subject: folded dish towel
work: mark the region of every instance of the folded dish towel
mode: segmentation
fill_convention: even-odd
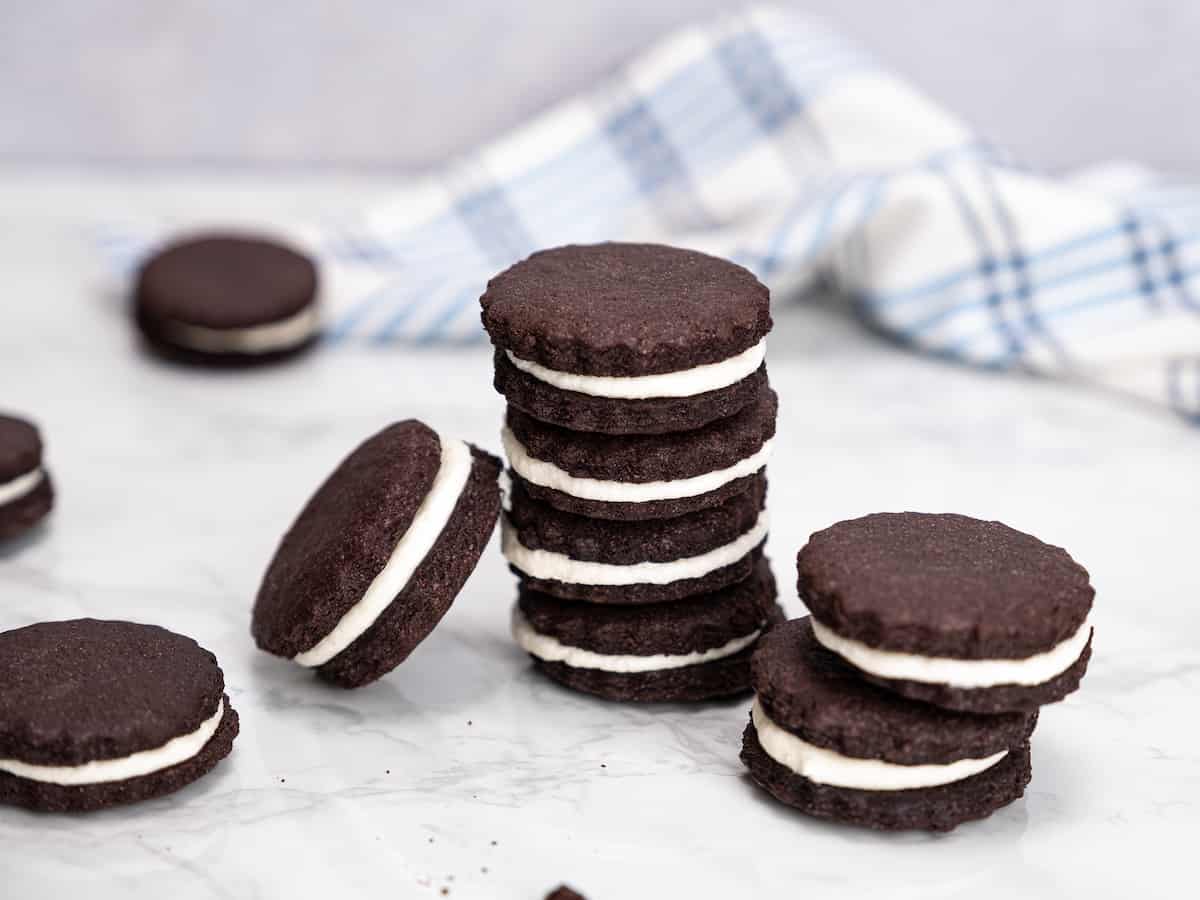
[[[1200,189],[1167,185],[1128,165],[1058,179],[1022,167],[823,26],[790,12],[763,7],[674,34],[601,84],[438,172],[403,186],[357,223],[321,227],[315,235],[327,276],[331,340],[482,341],[477,300],[489,276],[542,246],[605,240],[652,240],[700,249],[736,260],[754,270],[780,296],[818,278],[834,285],[872,327],[919,350],[978,365],[1086,380],[1167,406],[1200,424]],[[115,231],[106,237],[110,252],[131,267],[149,247],[145,238]]]

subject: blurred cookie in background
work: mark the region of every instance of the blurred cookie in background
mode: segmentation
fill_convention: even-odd
[[[45,518],[53,506],[54,494],[52,483],[43,463],[43,445],[38,429],[31,423],[21,418],[0,414],[0,540],[13,538],[29,530]]]
[[[137,278],[134,296],[135,321],[152,348],[170,358],[187,362],[242,365],[283,359],[311,347],[320,336],[321,324],[317,299],[319,278],[313,259],[275,240],[244,234],[211,233],[182,239],[166,247],[146,261]]]

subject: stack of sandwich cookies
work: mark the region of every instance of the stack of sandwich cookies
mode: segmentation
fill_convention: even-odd
[[[1029,738],[1042,705],[1059,700],[1077,688],[1090,659],[1092,630],[1088,620],[1094,594],[1087,572],[1063,551],[1001,524],[955,515],[899,513],[874,515],[839,523],[815,534],[798,555],[799,592],[813,615],[774,632],[761,646],[753,661],[756,702],[744,739],[743,759],[756,780],[782,801],[811,814],[878,828],[946,828],[981,816],[1020,796],[1030,777]]]
[[[189,362],[239,364],[268,361],[290,356],[311,346],[320,335],[320,318],[317,304],[318,276],[314,262],[298,251],[274,241],[243,235],[213,235],[197,236],[171,244],[148,260],[139,273],[134,295],[136,322],[150,345],[167,356]]]
[[[27,531],[43,519],[52,508],[54,497],[52,483],[43,463],[43,445],[37,428],[23,419],[0,414],[0,540],[11,538]]]
[[[400,664],[440,621],[474,569],[494,529],[499,510],[499,460],[473,446],[438,433],[420,422],[409,420],[387,427],[354,450],[316,491],[283,538],[265,574],[253,611],[252,633],[260,648],[312,669],[331,682],[350,689],[374,681]]]
[[[36,624],[0,634],[0,802],[42,811],[86,811],[149,799],[178,790],[206,774],[230,753],[240,725],[226,695],[223,676],[214,657],[192,640],[151,625],[84,619]]]
[[[619,700],[697,700],[749,689],[748,652],[765,626],[779,617],[774,586],[761,551],[767,532],[765,467],[775,430],[777,399],[766,380],[765,337],[771,325],[767,289],[744,268],[703,254],[655,245],[607,244],[565,247],[537,253],[491,280],[482,300],[484,324],[496,347],[496,386],[509,403],[502,432],[511,486],[502,522],[504,555],[522,582],[513,625],[514,637],[547,676],[576,689]]]

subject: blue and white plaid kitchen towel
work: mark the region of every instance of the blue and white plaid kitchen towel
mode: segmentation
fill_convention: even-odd
[[[539,248],[574,242],[650,240],[701,249],[745,264],[779,293],[818,278],[835,284],[871,325],[919,350],[979,365],[1088,380],[1166,405],[1200,424],[1200,189],[1164,186],[1145,176],[1053,178],[1024,169],[821,24],[782,9],[760,8],[676,33],[604,82],[442,170],[409,184],[353,225],[301,232],[324,260],[332,341],[482,342],[477,299],[490,276]],[[108,251],[131,269],[151,245],[143,234],[116,231],[107,236]]]

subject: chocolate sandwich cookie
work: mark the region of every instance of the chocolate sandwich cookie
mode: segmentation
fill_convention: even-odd
[[[674,517],[718,505],[737,494],[746,492],[767,462],[776,425],[777,397],[768,387],[752,405],[729,417],[693,431],[664,434],[616,436],[578,433],[538,421],[510,406],[501,438],[515,479],[528,494],[564,511],[599,519],[634,520]]]
[[[1029,738],[1036,723],[1037,713],[1011,713],[987,716],[953,712],[900,697],[860,679],[856,672],[818,644],[808,617],[772,629],[760,642],[752,658],[753,686],[757,695],[743,739],[742,759],[756,782],[782,802],[814,816],[882,830],[916,829],[946,831],[968,820],[979,819],[1021,797],[1031,776]]]
[[[749,662],[752,647],[766,627],[784,617],[775,600],[775,585],[765,558],[759,560],[752,576],[743,581],[715,592],[668,603],[628,606],[586,604],[559,598],[522,587],[513,614],[512,631],[517,644],[531,655],[537,668],[552,679],[574,689],[617,701],[694,701],[740,693],[749,689]]]
[[[11,538],[30,529],[45,517],[52,508],[54,496],[51,480],[43,464],[43,445],[38,431],[34,425],[20,418],[0,414],[0,540]]]
[[[204,235],[173,243],[147,261],[139,273],[134,298],[137,325],[153,346],[170,356],[189,361],[239,363],[266,361],[290,355],[310,346],[319,337],[320,323],[317,301],[318,271],[310,258],[280,243],[248,236]]]
[[[492,279],[481,299],[483,323],[497,349],[495,387],[510,403],[537,419],[574,430],[620,434],[651,434],[694,429],[732,415],[754,402],[766,386],[764,339],[771,326],[768,290],[747,269],[709,255],[660,245],[608,243],[599,245],[569,246],[538,252]]]
[[[259,648],[312,669],[331,682],[350,689],[371,682],[398,666],[440,621],[474,569],[493,531],[499,510],[499,460],[480,449],[440,434],[418,421],[410,420],[387,427],[354,450],[316,491],[284,537],[265,574],[253,611],[252,632]]]
[[[1063,550],[1001,524],[952,514],[906,513],[877,514],[839,523],[813,535],[798,556],[799,592],[812,614],[816,639],[872,680],[897,693],[951,709],[988,713],[1036,709],[1076,690],[1090,659],[1092,630],[1088,620],[1094,595],[1088,573]]]
[[[768,521],[764,506],[767,478],[758,475],[748,489],[719,505],[675,518],[625,522],[598,520],[563,512],[530,497],[520,484],[512,485],[507,512],[502,518],[502,549],[512,568],[530,589],[560,597],[602,603],[631,604],[669,601],[700,593],[710,593],[750,575],[767,534]]]
[[[82,619],[37,624],[0,634],[0,803],[47,811],[88,811],[153,798],[176,791],[206,774],[230,752],[240,724],[225,692],[224,679],[215,657],[188,638],[152,625]]]

